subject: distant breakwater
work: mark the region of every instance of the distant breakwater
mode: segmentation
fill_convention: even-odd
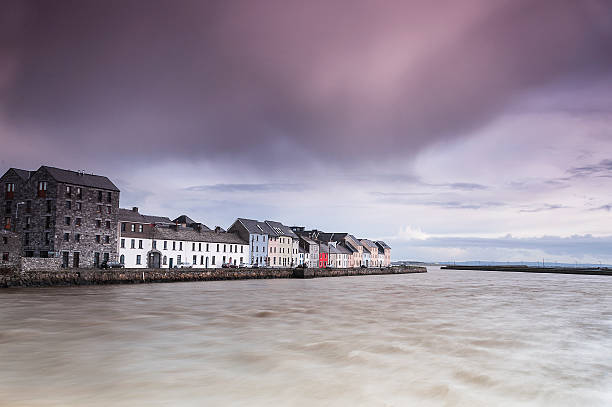
[[[399,266],[401,267],[377,268],[359,268],[345,269],[337,268],[315,269],[266,268],[254,269],[123,269],[102,270],[94,269],[72,269],[57,271],[36,271],[22,272],[9,270],[0,272],[0,288],[21,287],[40,287],[86,285],[129,284],[174,282],[262,279],[297,278],[301,279],[308,278],[377,275],[423,273],[427,272],[426,267],[410,266]]]
[[[518,266],[469,266],[449,265],[447,266],[442,266],[441,269],[454,270],[465,270],[488,271],[513,272],[542,273],[563,274],[586,275],[601,275],[612,276],[612,270],[605,268],[582,268],[560,267],[540,267]]]

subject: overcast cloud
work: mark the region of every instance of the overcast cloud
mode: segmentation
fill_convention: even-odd
[[[452,252],[463,259],[504,260],[527,247],[557,256],[598,256],[612,263],[612,256],[568,236],[593,236],[598,249],[612,232],[609,195],[612,164],[612,3],[604,0],[347,1],[341,0],[313,1],[262,0],[254,1],[4,1],[0,15],[0,167],[36,168],[43,164],[106,174],[122,188],[122,206],[138,206],[152,214],[171,216],[186,213],[210,225],[228,226],[238,215],[389,239],[396,259],[436,260]],[[408,227],[436,237],[494,239],[511,234],[521,239],[521,245],[494,249],[487,241],[422,240],[412,245],[399,233]]]

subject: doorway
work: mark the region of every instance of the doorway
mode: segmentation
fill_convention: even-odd
[[[175,259],[171,258],[169,260],[169,268],[171,268],[172,270],[173,266],[173,260]]]

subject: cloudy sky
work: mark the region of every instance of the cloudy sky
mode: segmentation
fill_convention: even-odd
[[[238,215],[388,240],[396,260],[460,260],[612,262],[612,2],[605,0],[564,0],[360,1],[356,0],[156,1],[6,1],[2,3],[0,15],[0,171],[12,167],[35,169],[44,164],[107,175],[121,188],[123,207],[140,206],[141,212],[172,217],[184,213],[211,226],[228,226]]]

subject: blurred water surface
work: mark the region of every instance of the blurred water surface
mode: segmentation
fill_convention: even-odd
[[[428,274],[331,278],[308,280],[268,280],[0,290],[0,405],[5,406],[311,406],[315,405],[336,406],[612,406],[612,277],[438,270],[430,267]]]

